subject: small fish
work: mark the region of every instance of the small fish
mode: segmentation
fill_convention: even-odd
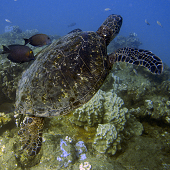
[[[37,34],[35,35],[34,35],[28,39],[24,39],[25,41],[25,45],[29,43],[34,46],[38,46],[39,47],[46,45],[48,45],[52,43],[51,39],[49,38],[50,37],[45,34]]]
[[[103,9],[106,11],[110,11],[112,9],[108,8]]]
[[[158,21],[157,20],[157,24],[163,28],[162,24]]]
[[[148,25],[150,25],[150,23],[146,20],[148,19],[145,19],[145,23]]]
[[[7,22],[12,23],[10,20],[6,19],[4,20]]]
[[[72,23],[68,25],[68,27],[72,27],[76,25],[76,23]]]
[[[17,63],[21,63],[28,62],[35,59],[33,52],[29,47],[23,45],[19,45],[15,44],[17,45],[9,45],[8,47],[4,46],[3,47],[3,52],[0,54],[7,54],[9,53],[10,54],[6,57],[13,62]]]

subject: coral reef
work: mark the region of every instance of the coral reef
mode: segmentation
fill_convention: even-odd
[[[142,134],[144,130],[144,128],[141,122],[139,122],[135,116],[130,114],[130,113],[129,111],[127,117],[128,115],[128,117],[124,128],[126,129],[121,133],[123,134],[123,138],[129,139],[131,137],[138,136],[142,135]]]
[[[35,30],[27,30],[23,32],[22,32],[18,26],[11,26],[11,31],[7,31],[6,33],[2,34],[0,34],[0,45],[4,45],[7,46],[13,44],[24,44],[24,38],[29,38],[33,35],[38,33],[38,30],[34,29]]]
[[[22,30],[18,27],[20,26],[6,26],[5,29],[5,33],[12,33],[10,32],[14,33],[18,33],[16,34],[21,33],[22,33]]]
[[[6,114],[2,112],[0,112],[0,128],[4,125],[10,122],[11,121],[11,117],[10,114]]]
[[[94,125],[99,123],[103,120],[102,119],[104,113],[103,102],[104,102],[103,91],[101,90],[99,90],[96,94],[89,102],[85,104],[81,107],[77,109],[73,112],[74,117],[73,122],[77,125],[81,126],[85,125],[94,126]]]
[[[132,65],[123,64],[116,64],[113,68],[114,73],[110,73],[104,85],[94,97],[87,103],[78,109],[73,112],[74,118],[74,124],[81,126],[94,126],[98,124],[98,126],[93,145],[95,149],[101,153],[110,153],[115,154],[117,148],[121,149],[120,141],[122,140],[126,141],[130,137],[136,136],[140,136],[144,130],[143,126],[137,118],[143,117],[148,115],[152,118],[162,120],[166,123],[170,123],[169,102],[169,93],[162,93],[163,88],[159,88],[164,84],[164,91],[168,92],[169,88],[169,84],[167,70],[160,76],[155,76],[151,77],[147,71],[142,68],[137,68]],[[107,134],[114,134],[113,130],[110,126],[114,125],[115,129],[114,129],[117,134],[118,139],[110,139],[111,142],[109,144],[109,138]],[[106,139],[102,133],[100,133],[97,131],[100,131],[102,126],[106,126],[107,131],[106,135]],[[127,108],[121,108],[124,103]],[[117,97],[118,94],[121,97]],[[115,148],[112,148],[113,144]]]
[[[14,108],[13,103],[4,103],[0,105],[0,134],[3,133],[6,127],[12,128],[14,124],[15,120],[13,114],[14,116],[13,112]]]
[[[169,169],[170,165],[170,160],[169,162],[168,157],[166,157],[164,153],[166,152],[163,150],[167,148],[161,149],[161,146],[167,147],[168,146],[164,145],[160,139],[148,138],[140,136],[137,137],[134,137],[128,144],[126,151],[127,152],[122,153],[122,157],[118,157],[117,161],[118,160],[126,169],[136,169],[140,170],[147,169]]]
[[[8,32],[12,32],[13,30],[13,26],[5,26],[5,33]]]
[[[155,119],[159,120],[163,120],[166,123],[170,123],[170,108],[169,104],[170,98],[169,99],[170,89],[170,83],[169,78],[170,80],[169,68],[165,65],[164,71],[162,75],[158,76],[154,75],[150,75],[144,68],[138,67],[138,68],[132,65],[128,65],[124,63],[120,63],[122,64],[114,64],[114,66],[112,70],[113,72],[108,77],[104,90],[107,90],[107,88],[111,88],[116,92],[118,96],[122,98],[125,104],[123,105],[129,109],[129,113],[135,115],[135,117],[140,117],[151,116],[149,117]],[[112,87],[110,85],[111,83]]]
[[[108,77],[105,88],[104,87],[105,91],[109,86],[109,88],[113,88],[118,95],[118,96],[122,98],[125,104],[125,105],[128,109],[137,108],[146,104],[144,100],[150,100],[154,102],[154,100],[162,100],[169,101],[169,81],[170,77],[168,69],[166,65],[163,74],[159,75],[160,76],[149,74],[148,71],[141,67],[136,67],[136,66],[124,63],[118,63],[120,64],[115,63],[113,67],[112,72]],[[109,85],[112,84],[112,87]]]
[[[109,124],[99,124],[97,129],[97,133],[96,133],[94,141],[93,146],[99,153],[106,153],[106,150],[108,154],[109,153],[115,154],[116,150],[116,146],[113,144],[114,142],[117,138],[117,132],[115,126],[113,124],[107,123]]]
[[[34,35],[39,33],[40,32],[36,29],[29,30],[23,31],[17,26],[9,26],[4,29],[6,30],[4,34],[0,34],[0,49],[2,50],[2,46],[1,45],[5,45],[6,46],[14,44],[23,44],[25,43],[24,39],[29,38]],[[55,35],[51,35],[49,36],[51,40],[56,39],[57,39],[61,36]],[[28,45],[29,46],[30,46],[32,50],[37,49],[37,47],[35,47]]]
[[[137,117],[141,116],[143,117],[148,115],[149,116],[152,118],[162,120],[166,123],[170,123],[170,101],[165,97],[153,97],[152,100],[146,100],[144,101],[144,105],[140,107],[139,107],[136,109],[132,109],[131,108],[130,113],[135,115]]]
[[[150,169],[154,169],[156,164],[160,169],[164,169],[170,165],[169,156],[169,147],[170,133],[166,131],[162,130],[160,131],[161,127],[156,128],[151,126],[146,128],[149,133],[149,136],[138,136],[134,137],[126,142],[124,152],[120,153],[115,156],[110,157],[106,154],[101,154],[96,152],[89,147],[86,147],[85,143],[81,141],[75,141],[72,138],[58,134],[58,128],[54,129],[48,129],[48,133],[44,133],[43,138],[43,153],[39,159],[35,159],[24,166],[22,168],[34,170],[34,169],[39,170],[46,168],[47,169],[71,169],[80,170],[80,168],[84,168],[99,169],[99,170],[106,169],[119,169],[124,170],[130,168],[142,170],[144,166]],[[0,155],[2,159],[0,159],[1,167],[3,169],[20,169],[21,163],[16,157],[17,156],[15,152],[13,152],[13,143],[16,142],[17,136],[16,134],[17,130],[15,127],[12,132],[6,131],[0,138]],[[76,153],[78,148],[80,153],[86,153],[86,159],[80,161],[81,155]],[[65,129],[69,128],[65,122]],[[58,161],[60,157],[63,161]],[[68,163],[70,159],[73,162]],[[74,129],[70,129],[71,132]],[[105,125],[101,124],[103,127]],[[129,124],[133,122],[129,122]],[[64,121],[63,124],[64,127]]]
[[[142,44],[137,36],[137,34],[135,33],[129,33],[129,36],[127,37],[121,36],[117,36],[116,40],[114,40],[109,44],[108,49],[108,53],[110,53],[114,51],[119,48],[125,47],[129,47],[138,48],[141,44],[142,46]]]
[[[121,139],[119,132],[123,131],[126,120],[125,116],[128,111],[128,109],[126,108],[122,108],[123,103],[124,104],[123,100],[114,93],[112,89],[111,90],[107,92],[100,90],[98,91],[92,99],[81,107],[77,109],[73,112],[73,122],[77,125],[81,126],[86,125],[91,126],[95,126],[95,124],[98,124],[97,132],[95,136],[93,145],[96,150],[101,153],[106,153],[104,152],[115,154],[117,149],[117,144],[119,144]],[[103,124],[99,123],[103,122]]]
[[[93,167],[88,163],[90,162],[83,162],[85,163],[81,163],[79,167],[80,170],[89,170]]]
[[[2,55],[1,53],[0,55],[0,101],[1,105],[4,101],[8,102],[15,101],[16,92],[17,84],[18,86],[18,81],[20,78],[23,71],[31,65],[33,61],[32,61],[28,63],[18,64],[19,63],[14,63],[10,61],[6,58],[7,54]],[[9,46],[7,45],[16,44],[24,44],[24,38],[29,38],[33,35],[38,33],[38,30],[34,29],[35,30],[27,30],[24,32],[20,31],[20,28],[17,26],[12,26],[9,28],[10,27],[5,28],[10,30],[5,33],[0,35],[0,48],[2,51],[2,45]],[[35,55],[44,48],[46,47],[44,46],[39,48],[28,45],[33,51]],[[51,36],[52,39],[57,38],[59,38],[59,36]]]
[[[84,125],[93,126],[102,122],[103,120],[105,124],[106,123],[110,122],[114,123],[117,129],[122,130],[125,123],[125,112],[126,114],[128,110],[125,108],[121,108],[124,103],[123,100],[116,96],[118,95],[114,94],[113,90],[111,88],[111,90],[107,92],[100,90],[99,90],[89,102],[85,104],[81,107],[77,109],[73,112],[74,117],[73,118],[73,122],[77,125],[82,126]]]
[[[31,168],[31,170],[38,169],[73,169],[77,170],[82,169],[140,169],[168,169],[170,165],[169,157],[170,141],[169,125],[170,121],[170,100],[169,96],[170,92],[170,69],[165,65],[163,74],[159,76],[152,75],[142,68],[122,63],[118,63],[114,64],[113,68],[105,83],[95,96],[87,103],[72,113],[62,117],[57,117],[47,120],[47,124],[43,136],[42,152],[32,159],[26,159],[26,155],[20,152],[14,152],[16,147],[20,146],[17,134],[18,129],[13,127],[5,126],[12,123],[12,113],[13,109],[11,101],[15,101],[15,94],[17,83],[21,73],[29,66],[27,63],[22,65],[9,62],[5,57],[1,55],[0,70],[0,91],[0,110],[1,114],[0,123],[1,128],[0,145],[0,163],[2,169],[18,169]],[[29,37],[34,31],[29,30],[25,32],[17,34],[12,32],[6,33],[2,36],[0,34],[0,43],[7,46],[11,43],[24,43],[19,37]],[[123,46],[129,43],[133,44],[139,45],[136,35],[129,35],[129,38],[118,37],[118,46],[114,41],[110,51]],[[38,49],[33,47],[37,54]]]
[[[66,137],[65,140],[61,139],[60,140],[60,146],[59,153],[60,153],[58,157],[57,155],[57,161],[59,161],[60,167],[68,167],[74,160],[75,154],[74,156],[75,152],[73,146],[71,144],[72,140],[71,140]]]
[[[80,161],[84,160],[88,157],[86,157],[87,148],[84,143],[83,141],[78,141],[75,146],[76,150],[76,156],[79,157]]]
[[[1,59],[0,66],[0,92],[0,101],[1,105],[4,101],[8,102],[15,101],[16,91],[16,90],[18,83],[19,78],[20,80],[21,74],[27,67],[27,66],[31,64],[31,63],[18,64],[10,62],[7,58],[4,58],[4,56],[0,56],[0,61]]]
[[[113,123],[115,126],[117,130],[117,131],[121,131],[125,128],[124,127],[126,120],[125,116],[128,111],[128,109],[124,107],[123,109],[122,106],[124,104],[123,100],[114,93],[114,90],[110,90],[109,92],[105,93],[103,93],[105,100],[104,104],[103,105],[104,108],[103,123]]]

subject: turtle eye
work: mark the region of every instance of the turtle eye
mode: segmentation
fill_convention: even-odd
[[[28,123],[32,123],[33,121],[33,119],[32,118],[28,118]]]
[[[29,122],[29,124],[33,122],[33,119],[29,117],[30,118],[26,118],[26,121],[25,119],[24,124],[28,124]]]

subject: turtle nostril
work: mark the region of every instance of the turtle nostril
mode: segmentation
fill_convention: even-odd
[[[32,118],[28,118],[28,123],[32,123],[33,121],[33,119]]]

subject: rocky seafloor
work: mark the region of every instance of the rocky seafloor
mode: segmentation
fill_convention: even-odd
[[[144,68],[124,63],[115,63],[112,70],[103,86],[90,101],[74,111],[64,116],[60,116],[51,118],[46,118],[43,139],[42,149],[38,155],[30,157],[17,150],[20,145],[20,140],[17,134],[19,129],[15,124],[14,113],[15,93],[17,88],[17,84],[22,72],[32,63],[17,64],[10,62],[3,54],[0,57],[0,92],[0,165],[0,169],[59,169],[88,170],[92,169],[96,170],[109,169],[123,170],[126,169],[137,170],[170,169],[170,76],[170,68],[165,65],[164,72],[160,75],[153,75]],[[109,53],[120,47],[129,46],[138,48],[141,43],[135,33],[130,33],[128,37],[118,37],[116,41],[112,41],[108,49]],[[22,39],[29,31],[21,33],[15,33],[10,36],[10,32],[7,37],[4,34],[0,36],[0,44],[7,45],[17,43],[24,44]],[[42,49],[33,47],[34,54]],[[30,33],[34,34],[34,30]]]

